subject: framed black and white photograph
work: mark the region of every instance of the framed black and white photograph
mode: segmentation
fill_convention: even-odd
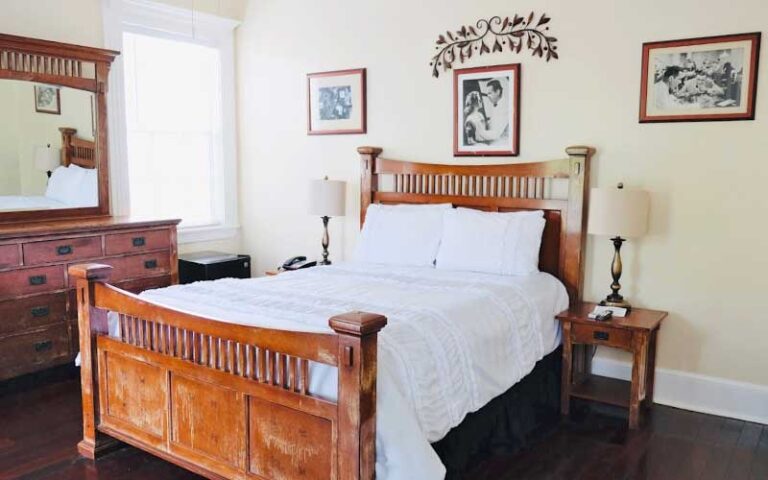
[[[43,85],[34,85],[35,107],[36,112],[60,115],[61,113],[60,98],[60,92],[58,87]]]
[[[640,122],[710,121],[727,120],[754,120],[758,64],[761,34],[757,33],[742,34],[648,43],[643,46],[640,112]]]
[[[308,134],[312,135],[325,134],[355,134],[366,133],[366,69],[352,69],[308,74]]]
[[[495,66],[454,70],[454,156],[517,156],[519,152],[519,131],[520,63]]]

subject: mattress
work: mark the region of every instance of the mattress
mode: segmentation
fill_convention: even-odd
[[[232,323],[309,332],[330,332],[328,318],[354,309],[387,315],[388,325],[379,333],[376,478],[392,480],[417,478],[442,479],[446,470],[429,444],[441,439],[469,413],[478,410],[495,397],[506,391],[531,371],[538,360],[557,348],[560,342],[559,327],[554,315],[568,306],[568,298],[564,286],[553,276],[539,272],[526,276],[508,276],[440,270],[430,268],[348,263],[285,273],[278,276],[243,280],[227,279],[174,286],[143,292],[144,299],[173,308]],[[311,366],[309,390],[314,394],[336,400],[336,368],[318,364]]]

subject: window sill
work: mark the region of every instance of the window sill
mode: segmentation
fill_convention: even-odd
[[[235,237],[239,234],[240,226],[214,225],[210,226],[179,228],[178,233],[178,244],[187,244],[212,241],[230,239]]]

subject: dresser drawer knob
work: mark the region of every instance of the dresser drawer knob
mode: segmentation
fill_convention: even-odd
[[[146,245],[146,241],[145,237],[135,237],[132,239],[132,243],[133,247],[141,247]]]
[[[32,317],[36,318],[45,317],[49,315],[50,311],[49,307],[45,306],[41,306],[39,307],[35,307],[31,309],[31,313]]]
[[[610,336],[608,332],[600,331],[594,331],[593,334],[593,338],[597,340],[605,341],[609,341]]]
[[[33,276],[29,276],[29,284],[32,286],[38,286],[43,285],[47,283],[47,279],[46,275],[37,275]]]
[[[151,259],[153,260],[146,260],[144,263],[144,265],[145,269],[153,269],[157,268],[157,260]]]
[[[41,352],[51,350],[53,343],[51,340],[45,340],[47,341],[38,342],[34,344],[34,348],[36,352]]]
[[[71,245],[60,245],[62,246],[58,246],[56,250],[58,256],[59,255],[68,255],[73,253],[73,249]]]

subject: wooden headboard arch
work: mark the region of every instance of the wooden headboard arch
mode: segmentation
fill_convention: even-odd
[[[568,291],[571,304],[582,299],[590,159],[595,151],[591,146],[573,146],[566,149],[569,158],[541,162],[488,165],[456,165],[419,163],[381,158],[382,149],[377,147],[358,147],[361,160],[361,198],[360,219],[362,227],[368,206],[372,203],[399,204],[450,203],[457,207],[465,207],[498,212],[528,210],[544,210],[546,222],[540,254],[540,269],[556,276],[564,283]],[[556,191],[555,178],[568,182],[563,196],[553,195]]]

